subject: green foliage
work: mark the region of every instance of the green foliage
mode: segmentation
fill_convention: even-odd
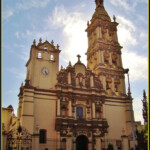
[[[141,132],[137,130],[136,131],[137,141],[138,143],[137,148],[140,149],[147,150],[147,143],[148,145],[147,141],[148,135],[147,137],[148,133],[146,128],[144,128]]]
[[[110,144],[109,143],[108,148],[107,150],[114,150],[113,146],[114,145]]]
[[[144,124],[147,124],[148,118],[148,106],[146,94],[145,89],[143,92],[143,101],[142,99],[143,106],[143,110],[142,108],[143,114]]]

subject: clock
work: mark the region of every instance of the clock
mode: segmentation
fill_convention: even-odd
[[[41,69],[41,73],[45,76],[46,76],[50,73],[49,72],[48,68],[44,67]]]

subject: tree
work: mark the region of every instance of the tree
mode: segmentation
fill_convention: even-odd
[[[148,108],[147,105],[147,99],[145,89],[143,92],[143,101],[142,99],[143,106],[143,110],[142,108],[143,114],[144,124],[147,124],[148,119],[147,108]]]
[[[114,150],[113,146],[114,145],[110,144],[109,143],[108,148],[107,150]]]
[[[143,92],[143,101],[142,99],[143,106],[143,110],[142,108],[143,114],[144,124],[144,128],[140,131],[136,129],[136,135],[138,144],[136,149],[138,149],[147,150],[148,136],[148,126],[147,122],[148,120],[148,116],[147,112],[148,106],[146,94],[145,89]]]

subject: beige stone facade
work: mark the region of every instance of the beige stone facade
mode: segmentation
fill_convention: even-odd
[[[59,49],[59,45],[55,46],[53,41],[49,42],[48,41],[42,42],[42,38],[37,45],[35,40],[31,46],[30,57],[26,65],[27,71],[25,85],[21,84],[19,96],[19,104],[15,128],[9,128],[10,124],[5,121],[6,127],[5,132],[8,137],[18,131],[20,145],[15,144],[18,150],[20,146],[25,148],[23,149],[42,150],[107,150],[108,144],[112,144],[115,150],[121,149],[126,150],[130,148],[129,141],[132,135],[132,120],[134,122],[132,104],[132,100],[130,93],[126,94],[125,79],[125,70],[122,65],[121,50],[122,48],[118,42],[117,31],[117,24],[115,16],[112,22],[106,11],[102,0],[96,0],[96,8],[90,23],[88,22],[86,31],[88,39],[88,49],[86,53],[87,57],[87,67],[80,60],[80,55],[78,55],[77,62],[73,66],[70,62],[67,67],[59,69],[59,57],[61,50]],[[23,138],[20,138],[24,135],[28,135],[28,144],[22,144]],[[6,144],[7,149],[11,147],[10,141]],[[22,128],[22,130],[18,130],[18,126]],[[12,149],[16,148],[13,144]]]

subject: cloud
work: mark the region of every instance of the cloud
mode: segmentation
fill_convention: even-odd
[[[3,16],[4,21],[5,20],[12,16],[13,16],[14,12],[14,10],[10,8],[5,10],[4,9]]]
[[[48,4],[50,1],[51,0],[41,0],[43,1],[39,0],[29,0],[25,1],[27,0],[21,0],[23,1],[19,1],[19,3],[18,3],[13,7],[15,8],[8,7],[10,8],[4,8],[3,19],[5,20],[14,15],[15,13],[15,12],[19,11],[26,10],[34,8],[45,8]]]
[[[133,101],[133,105],[134,113],[135,121],[142,121],[143,124],[142,108],[143,108],[141,98],[139,97],[136,98],[135,97]]]
[[[123,51],[123,55],[122,56],[123,60],[123,64],[124,68],[129,68],[130,70],[129,72],[131,81],[133,82],[141,79],[147,80],[148,76],[148,61],[147,57],[137,55],[136,53],[127,51]]]
[[[146,3],[147,5],[148,1],[146,0],[136,0],[132,1],[128,0],[121,1],[123,0],[111,0],[110,3],[115,6],[119,8],[121,7],[122,8],[125,10],[128,10],[126,12],[130,11],[134,11],[136,6],[142,3]]]
[[[118,39],[121,45],[123,45],[123,47],[127,47],[131,45],[135,46],[137,44],[136,35],[135,37],[136,29],[136,28],[133,23],[129,20],[121,16],[117,16],[117,19],[119,23],[118,30]]]
[[[55,7],[54,11],[52,16],[48,17],[47,22],[49,24],[53,25],[53,26],[55,29],[60,28],[62,28],[62,32],[64,37],[65,37],[65,43],[66,43],[62,52],[64,55],[66,59],[65,60],[67,63],[70,59],[72,63],[78,62],[77,61],[76,55],[79,54],[82,56],[81,61],[85,63],[86,63],[86,58],[85,53],[87,50],[87,39],[86,32],[84,32],[86,28],[87,17],[85,16],[82,15],[84,14],[77,12],[68,12],[63,8],[65,7]]]
[[[33,8],[42,8],[46,7],[49,2],[49,0],[41,0],[43,1],[39,0],[27,0],[29,1],[23,0],[22,2],[17,4],[16,7],[17,8],[21,10],[25,10]]]
[[[16,78],[20,78],[24,80],[26,76],[26,73],[21,71],[22,70],[19,70],[15,68],[6,68],[7,71],[15,75]]]

